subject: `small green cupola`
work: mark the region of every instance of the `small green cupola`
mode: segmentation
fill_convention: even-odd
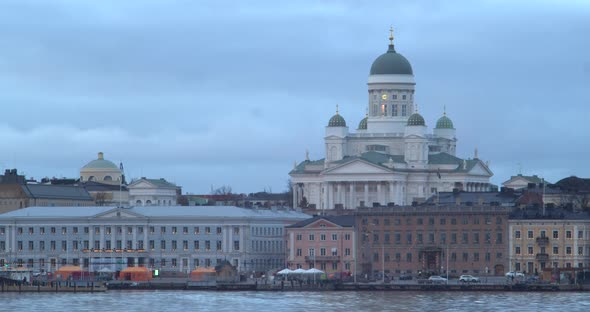
[[[449,118],[445,115],[444,115],[440,118],[439,118],[436,124],[436,128],[439,129],[454,129],[453,123],[452,122],[450,118]]]
[[[328,125],[328,127],[346,127],[346,123],[344,118],[340,115],[339,116],[338,106],[337,104],[336,114],[330,118]]]
[[[415,114],[410,115],[410,116],[407,122],[407,126],[425,126],[425,121],[423,117],[417,112],[413,113]]]
[[[366,114],[365,118],[362,119],[359,123],[357,131],[358,130],[367,130],[368,114]]]

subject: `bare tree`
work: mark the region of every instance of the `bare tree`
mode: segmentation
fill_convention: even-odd
[[[231,186],[225,185],[222,186],[212,191],[212,195],[229,195],[233,194]]]
[[[103,206],[105,205],[107,200],[109,197],[107,193],[105,192],[97,192],[95,195],[95,201],[97,206]]]

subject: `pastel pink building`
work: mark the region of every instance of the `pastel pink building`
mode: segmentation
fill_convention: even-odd
[[[328,273],[341,272],[346,272],[355,273],[357,270],[355,261],[356,249],[356,237],[354,234],[354,216],[345,215],[347,216],[317,216],[286,227],[287,243],[287,262],[288,268],[293,269],[301,268],[305,269],[316,268]]]

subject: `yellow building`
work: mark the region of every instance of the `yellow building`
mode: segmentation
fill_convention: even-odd
[[[509,222],[510,245],[509,250],[509,265],[510,271],[520,271],[530,274],[541,274],[544,268],[557,268],[590,267],[590,214],[584,212],[574,213],[559,209],[547,209],[547,211],[537,210],[533,211],[527,210],[522,210],[514,213]]]

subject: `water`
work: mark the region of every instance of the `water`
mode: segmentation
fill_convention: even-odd
[[[556,292],[536,292],[532,293],[516,292],[379,292],[347,292],[227,292],[205,291],[109,291],[105,293],[74,294],[70,293],[0,293],[0,311],[94,311],[98,312],[133,311],[177,311],[181,312],[192,311],[336,311],[480,311],[590,311],[590,293]]]

